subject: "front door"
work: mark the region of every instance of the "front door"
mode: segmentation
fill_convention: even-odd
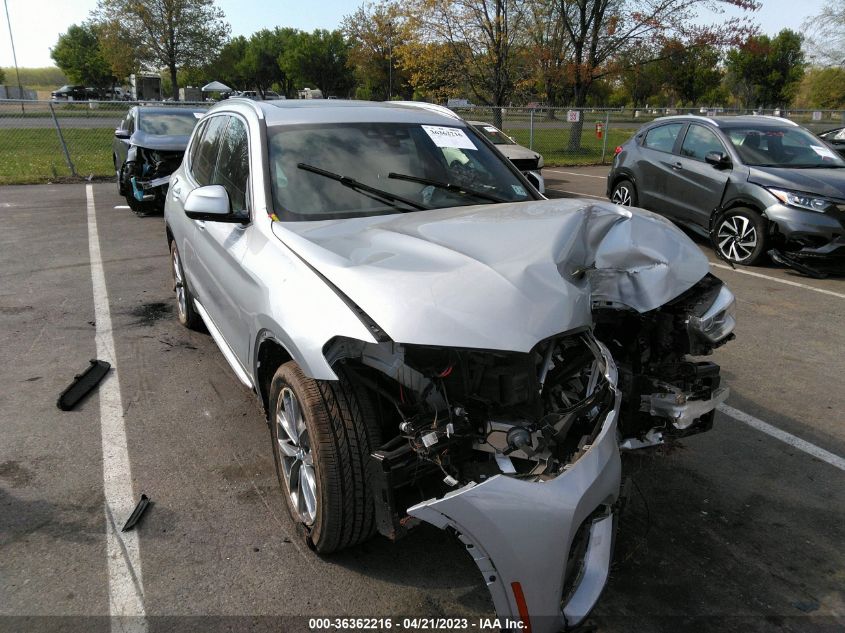
[[[716,208],[720,206],[731,171],[731,167],[714,166],[705,161],[706,153],[717,152],[728,155],[727,150],[713,131],[699,124],[690,124],[681,145],[677,165],[668,187],[668,194],[676,203],[678,220],[709,229],[711,215]]]

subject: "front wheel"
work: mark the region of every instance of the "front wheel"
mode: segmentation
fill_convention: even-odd
[[[614,187],[611,194],[611,201],[617,205],[626,206],[637,206],[637,196],[635,188],[632,182],[626,179],[619,181]]]
[[[269,406],[271,434],[278,477],[292,518],[303,526],[314,549],[320,553],[328,553],[354,545],[370,537],[375,531],[374,502],[367,469],[370,452],[380,444],[380,432],[369,396],[344,367],[335,367],[338,381],[319,381],[306,376],[295,362],[291,361],[277,369],[271,384]]]
[[[764,218],[751,209],[739,208],[730,210],[717,217],[711,236],[713,246],[723,258],[735,264],[751,265],[759,261],[765,251],[765,241],[766,223]]]

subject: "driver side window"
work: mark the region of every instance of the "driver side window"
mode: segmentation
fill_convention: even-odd
[[[216,170],[211,184],[219,184],[225,188],[229,196],[232,213],[240,213],[247,210],[247,193],[249,174],[249,146],[246,126],[242,120],[236,117],[229,117],[230,122],[221,141]]]

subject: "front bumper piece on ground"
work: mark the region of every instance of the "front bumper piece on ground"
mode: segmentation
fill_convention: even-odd
[[[553,633],[576,626],[584,620],[597,601],[606,583],[612,557],[616,518],[615,503],[620,492],[621,470],[617,433],[619,398],[603,419],[601,431],[592,445],[580,458],[555,477],[544,481],[499,474],[478,484],[471,483],[440,498],[422,502],[408,509],[408,514],[442,528],[454,529],[482,572],[504,630],[525,630],[514,623],[529,619],[531,633]],[[580,528],[587,538],[586,546],[572,547]]]

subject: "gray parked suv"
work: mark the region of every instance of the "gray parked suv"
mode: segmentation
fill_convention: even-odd
[[[689,115],[660,118],[642,128],[617,151],[608,179],[608,197],[616,203],[650,209],[710,237],[721,257],[738,264],[754,264],[768,251],[775,259],[808,273],[845,270],[845,161],[829,145],[798,125],[782,118],[751,116],[709,118]]]
[[[238,378],[257,394],[266,412],[279,479],[291,515],[312,547],[325,554],[360,542],[378,532],[394,540],[423,520],[457,535],[480,568],[500,618],[521,619],[534,633],[549,633],[577,626],[595,604],[608,577],[621,483],[621,452],[709,429],[717,406],[728,396],[718,366],[701,358],[733,337],[733,295],[710,271],[701,250],[669,222],[650,213],[595,201],[542,199],[517,169],[457,115],[425,107],[332,100],[255,101],[233,98],[213,106],[194,131],[183,162],[171,178],[164,212],[180,322],[190,327],[204,323]]]

